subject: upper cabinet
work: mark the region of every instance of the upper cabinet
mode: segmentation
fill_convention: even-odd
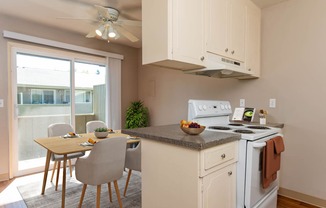
[[[156,1],[150,0],[142,0],[142,42],[143,64],[152,64],[171,68],[184,69],[189,69],[204,68],[203,44],[204,42],[204,17],[203,10],[204,4],[202,0],[160,0]]]
[[[185,70],[194,69],[216,69],[226,72],[237,72],[230,75],[240,79],[260,77],[260,9],[249,0],[146,0],[142,0],[142,52],[143,64],[151,64],[165,67]]]
[[[254,4],[249,0],[246,0],[246,19],[245,52],[245,66],[246,70],[250,72],[252,78],[258,78],[260,75],[260,60],[261,28],[261,10]]]
[[[215,54],[229,58],[238,61],[245,62],[245,30],[246,12],[246,8],[243,0],[206,0],[206,32],[206,51],[210,53]]]

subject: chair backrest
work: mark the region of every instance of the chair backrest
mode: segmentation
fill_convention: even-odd
[[[95,132],[93,131],[97,128],[107,128],[107,125],[102,121],[99,120],[95,121],[90,121],[86,123],[86,129],[87,133],[90,133]]]
[[[126,154],[126,159],[125,166],[126,168],[138,171],[141,171],[141,142],[139,142],[137,146],[134,148],[128,148]]]
[[[48,136],[50,137],[66,135],[69,132],[74,132],[74,131],[73,127],[69,124],[61,123],[54,123],[56,124],[52,124],[48,126]]]
[[[127,138],[123,137],[115,137],[101,140],[100,142],[96,143],[87,158],[79,158],[76,163],[76,178],[82,182],[86,184],[93,185],[97,185],[107,183],[111,181],[117,180],[122,177],[125,163],[126,150]]]

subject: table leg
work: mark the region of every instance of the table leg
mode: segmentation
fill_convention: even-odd
[[[51,151],[49,150],[47,150],[46,162],[45,164],[44,175],[43,179],[42,190],[41,195],[44,195],[46,185],[48,172],[49,171],[49,167],[51,155]]]
[[[65,154],[64,157],[63,163],[64,161],[63,168],[63,174],[62,189],[62,208],[66,207],[65,206],[65,199],[66,183],[66,172],[67,158],[67,154]]]

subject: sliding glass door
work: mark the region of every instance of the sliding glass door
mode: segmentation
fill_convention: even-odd
[[[107,68],[104,60],[97,57],[82,56],[81,59],[78,54],[64,53],[43,53],[39,51],[17,49],[12,55],[13,71],[12,75],[13,95],[17,95],[12,97],[15,110],[14,113],[14,129],[13,134],[14,140],[13,144],[14,148],[13,160],[13,175],[16,176],[35,172],[43,169],[45,162],[46,150],[42,147],[34,142],[35,138],[47,137],[47,128],[50,124],[57,123],[71,123],[77,133],[84,133],[86,130],[85,126],[88,121],[93,120],[100,120],[105,121],[106,90],[107,86],[106,80]]]

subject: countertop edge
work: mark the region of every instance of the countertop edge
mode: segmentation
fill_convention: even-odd
[[[179,140],[164,136],[159,136],[147,133],[141,133],[136,131],[140,129],[122,129],[121,132],[125,134],[130,134],[128,135],[139,137],[143,139],[147,139],[155,141],[164,143],[195,150],[202,150],[216,146],[227,143],[240,140],[240,135],[236,134],[230,134],[221,138],[219,138],[220,133],[216,132],[215,134],[217,135],[215,140],[200,143],[192,141]],[[189,136],[190,139],[192,136]],[[196,136],[194,136],[194,140]],[[151,127],[146,127],[149,128]],[[222,134],[225,135],[227,134]]]

